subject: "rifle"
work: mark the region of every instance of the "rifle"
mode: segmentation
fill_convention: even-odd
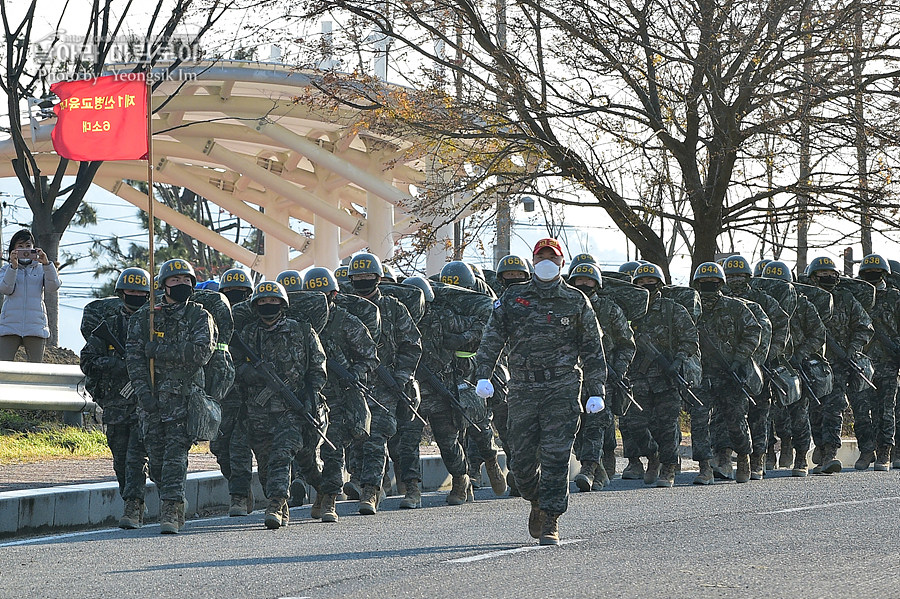
[[[376,374],[383,384],[389,388],[406,404],[413,414],[413,417],[419,419],[423,424],[427,424],[424,418],[420,415],[416,409],[415,402],[400,386],[391,374],[383,364],[379,364],[375,371]]]
[[[716,357],[724,371],[729,374],[732,379],[739,387],[741,391],[749,401],[751,405],[756,406],[757,404],[753,397],[745,380],[741,378],[738,374],[731,369],[730,364],[726,357],[719,347],[713,343],[705,331],[700,331],[701,343],[713,349],[713,353]]]
[[[326,360],[326,367],[328,372],[360,392],[364,398],[386,412],[389,412],[388,408],[381,404],[357,378],[342,364],[334,360]]]
[[[786,395],[788,395],[789,391],[783,384],[780,379],[775,376],[771,369],[767,367],[764,363],[760,363],[759,366],[764,375],[777,387],[778,387],[780,391]]]
[[[124,359],[126,355],[126,350],[124,346],[110,329],[106,320],[104,320],[90,333],[114,348],[117,353]]]
[[[618,375],[612,367],[611,368],[607,362],[608,381],[611,377],[614,381],[615,386],[619,387],[620,389],[629,400],[629,404],[633,404],[639,411],[643,412],[643,408],[635,399],[631,389],[624,381],[622,377]],[[627,412],[628,406],[623,407],[623,415]]]
[[[840,360],[846,364],[855,373],[869,386],[874,390],[877,390],[877,386],[867,377],[860,366],[853,361],[847,353],[843,350],[830,333],[826,333],[826,348],[827,352],[832,353]]]
[[[681,373],[672,368],[671,362],[666,359],[665,355],[648,340],[644,334],[640,334],[636,336],[636,343],[642,345],[641,350],[650,353],[654,361],[666,372],[674,379],[682,391],[686,392],[699,407],[704,408],[705,406],[692,390],[689,382],[685,379]]]
[[[297,413],[302,415],[309,425],[315,430],[318,435],[331,449],[336,451],[336,447],[325,435],[317,418],[313,417],[300,400],[290,388],[271,368],[268,363],[264,362],[239,335],[233,334],[231,340],[246,356],[254,368],[261,372],[264,377],[266,386],[281,397],[290,408]]]
[[[440,380],[432,370],[420,362],[417,369],[417,378],[429,386],[436,393],[447,400],[463,417],[466,421],[478,431],[482,432],[483,429],[468,416],[459,400]]]
[[[803,368],[802,364],[796,369],[807,392],[817,405],[821,406],[822,404],[820,399],[813,390],[812,381],[808,374]]]
[[[895,359],[900,359],[900,345],[899,345],[881,331],[877,329],[874,332],[875,335],[882,344],[884,346],[894,355]]]

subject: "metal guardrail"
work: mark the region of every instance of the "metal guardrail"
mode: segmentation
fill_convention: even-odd
[[[83,412],[97,407],[83,385],[84,375],[78,365],[44,364],[0,361],[0,409],[41,410]]]

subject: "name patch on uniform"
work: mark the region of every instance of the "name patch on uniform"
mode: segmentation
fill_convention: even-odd
[[[515,301],[520,304],[527,307],[530,306],[530,302],[527,300],[523,298],[519,297]]]

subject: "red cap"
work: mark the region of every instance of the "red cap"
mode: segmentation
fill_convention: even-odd
[[[557,256],[563,256],[562,249],[560,243],[556,239],[550,238],[545,238],[538,241],[535,245],[533,251],[533,255],[536,255],[542,248],[548,247],[552,249]]]

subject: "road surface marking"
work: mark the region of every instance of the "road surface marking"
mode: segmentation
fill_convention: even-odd
[[[891,501],[900,500],[900,496],[894,496],[890,497],[883,497],[864,500],[859,500],[838,502],[823,504],[817,504],[808,506],[782,509],[773,511],[759,512],[759,515],[769,515],[807,511],[831,507],[850,505],[857,505],[881,502],[886,501]]]
[[[448,560],[444,563],[469,563],[497,557],[501,557],[507,555],[526,552],[554,547],[553,545],[530,545],[506,550],[494,551],[462,558]],[[582,542],[583,539],[560,540],[559,545],[564,545]]]

